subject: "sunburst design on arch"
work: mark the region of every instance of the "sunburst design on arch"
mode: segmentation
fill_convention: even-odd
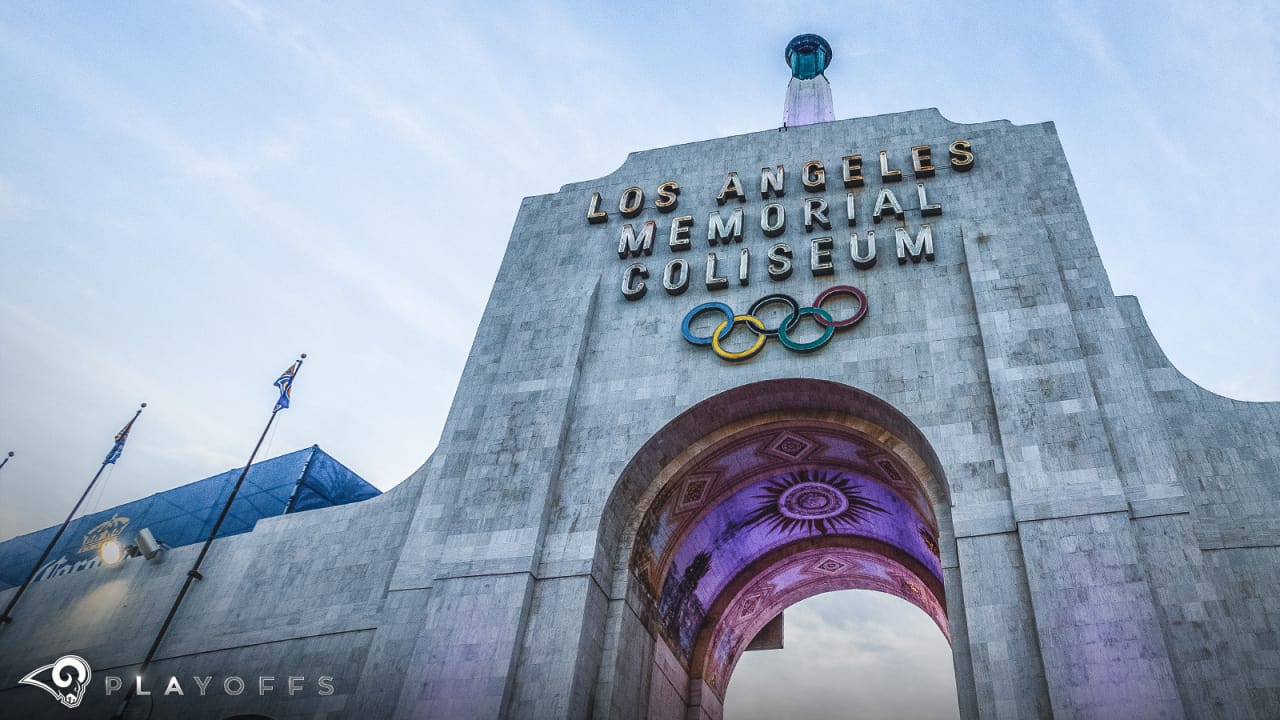
[[[886,510],[863,495],[860,485],[852,478],[842,473],[817,470],[798,470],[768,481],[755,498],[759,504],[745,519],[745,527],[763,526],[771,532],[788,533],[797,529],[824,534],[842,528],[851,528],[873,514],[885,514]]]

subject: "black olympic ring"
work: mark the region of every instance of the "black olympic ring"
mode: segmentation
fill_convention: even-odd
[[[800,305],[795,299],[788,295],[780,293],[775,293],[764,296],[751,305],[747,314],[758,317],[759,310],[767,305],[775,303],[782,303],[787,305],[790,311],[777,328],[761,330],[757,330],[751,325],[746,325],[751,331],[765,336],[776,337],[784,325],[787,331],[793,331],[799,322]]]

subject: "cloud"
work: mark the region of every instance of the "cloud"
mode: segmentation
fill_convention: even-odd
[[[304,258],[352,288],[376,298],[384,309],[435,342],[454,344],[459,336],[469,336],[469,328],[463,325],[453,326],[455,314],[449,312],[445,302],[382,264],[346,237],[336,237],[324,226],[313,221],[310,214],[254,184],[246,168],[221,152],[202,150],[138,102],[109,86],[103,79],[75,62],[0,31],[1,44],[28,66],[45,68],[45,75],[89,113],[109,123],[115,130],[146,147],[182,174],[218,194],[231,209],[266,226],[263,235],[284,244],[299,258]],[[401,127],[415,127],[412,121],[404,118]],[[425,136],[429,131],[416,129]]]
[[[846,591],[820,595],[788,608],[784,615],[785,650],[747,652],[735,670],[727,691],[725,716],[741,720],[773,720],[784,717],[793,720],[826,719],[832,717],[832,708],[840,708],[844,716],[862,720],[959,717],[950,645],[924,612],[897,598],[872,591]]]

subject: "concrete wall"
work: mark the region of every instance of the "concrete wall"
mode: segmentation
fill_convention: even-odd
[[[335,695],[152,697],[151,717],[219,717],[252,710],[276,717],[672,717],[692,699],[647,629],[643,604],[628,596],[628,524],[643,513],[644,479],[619,480],[640,454],[655,468],[684,448],[646,445],[680,414],[743,384],[783,378],[821,379],[856,388],[899,410],[931,449],[946,484],[951,531],[943,550],[962,712],[968,717],[1271,717],[1280,714],[1280,406],[1220,399],[1182,378],[1155,346],[1134,301],[1113,295],[1052,125],[956,124],[928,110],[738,136],[634,154],[612,175],[525,200],[439,445],[422,469],[393,491],[366,503],[262,521],[253,533],[218,541],[151,674],[333,675]],[[139,561],[35,585],[0,634],[0,705],[22,716],[76,716],[18,678],[68,652],[87,658],[96,676],[85,706],[111,707],[98,678],[139,663],[196,549],[175,550],[163,566]],[[695,304],[716,299],[741,312],[767,292],[787,292],[805,304],[833,283],[855,284],[869,295],[869,317],[816,353],[799,356],[772,342],[752,361],[732,367],[680,339],[680,320]],[[875,154],[886,149],[907,178],[894,186],[913,236],[921,225],[907,155],[911,146],[931,144],[938,166],[955,139],[971,140],[978,165],[966,174],[943,168],[923,183],[944,213],[932,219],[936,259],[897,265],[890,222],[874,225],[866,215],[880,187]],[[631,184],[647,189],[647,207],[632,223],[659,221],[646,298],[630,303],[618,289],[625,261],[616,252],[622,218],[591,226],[585,216],[591,192],[601,192],[610,211]],[[812,277],[801,208],[800,168],[808,160],[824,160],[837,251],[835,276]],[[727,170],[740,173],[748,194],[744,242],[754,255],[750,286],[736,284],[737,246],[708,248],[704,232],[716,198]],[[666,179],[682,184],[678,215],[693,214],[692,287],[679,297],[661,288],[669,216],[652,209],[653,190]],[[879,262],[863,272],[848,262],[839,158],[854,152],[865,158],[857,231],[877,230]],[[759,228],[758,168],[787,166],[787,231],[766,239]],[[764,250],[780,239],[796,248],[794,275],[775,283],[764,272]],[[730,287],[712,292],[699,282],[709,249],[729,265]],[[710,413],[687,420],[706,435],[725,420]],[[774,411],[779,400],[767,398],[743,413]]]

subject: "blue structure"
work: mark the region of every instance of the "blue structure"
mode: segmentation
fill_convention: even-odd
[[[140,529],[148,528],[157,540],[172,548],[203,542],[208,536],[242,468],[236,468],[211,477],[73,520],[36,577],[34,582],[99,566],[98,546],[112,538],[128,545]],[[380,491],[314,445],[309,448],[257,463],[250,470],[218,534],[218,538],[248,532],[262,518],[361,501],[380,495]],[[20,585],[58,528],[53,526],[0,543],[0,590]]]
[[[824,72],[829,65],[832,57],[832,51],[828,42],[819,35],[811,34],[803,34],[795,37],[788,43],[784,56],[787,63],[790,67],[794,78],[804,80],[811,79]]]
[[[831,47],[825,39],[815,34],[803,34],[795,37],[787,45],[784,56],[793,76],[788,84],[783,117],[784,126],[788,127],[834,121],[835,117],[830,85],[824,73],[832,59]]]

